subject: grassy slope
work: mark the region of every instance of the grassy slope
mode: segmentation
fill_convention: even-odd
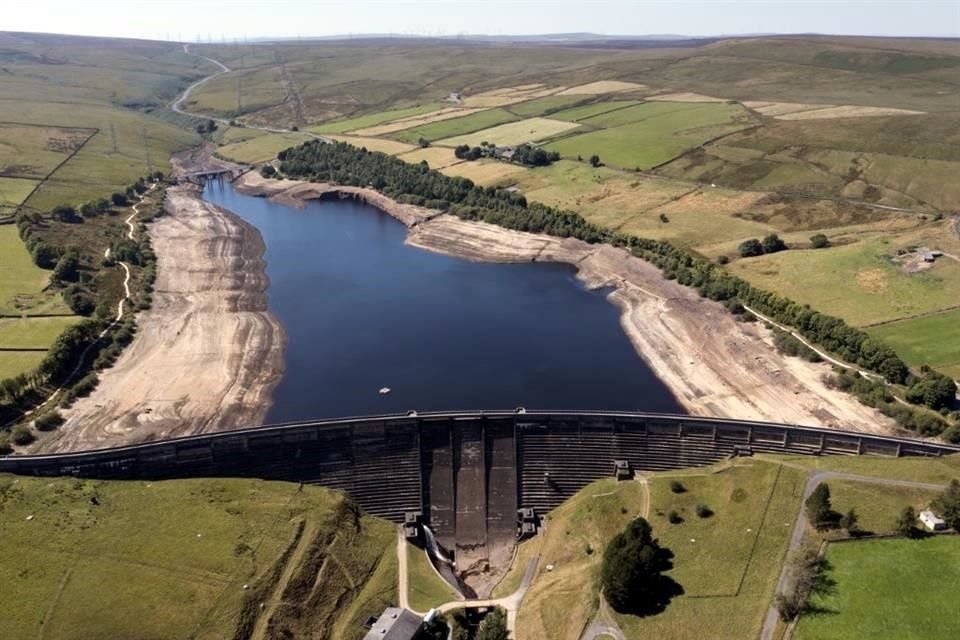
[[[680,525],[670,525],[662,515],[653,515],[652,524],[660,540],[676,554],[673,575],[687,593],[675,599],[663,614],[646,618],[617,615],[617,620],[629,637],[687,638],[692,637],[754,637],[758,633],[775,585],[789,534],[798,509],[805,475],[802,471],[758,462],[742,463],[712,475],[677,478],[687,487],[687,494],[672,494],[667,479],[655,479],[651,485],[653,506],[659,513],[677,509],[686,520]],[[693,509],[698,502],[706,503],[716,513],[711,518],[699,519]]]
[[[231,637],[246,595],[243,584],[255,585],[275,564],[303,519],[313,519],[324,534],[346,537],[354,530],[350,518],[344,519],[343,500],[338,494],[309,486],[301,490],[294,484],[245,480],[187,480],[148,483],[19,478],[0,476],[0,511],[6,524],[0,543],[0,575],[9,596],[7,610],[0,622],[0,637],[33,637],[41,626],[45,638],[216,638]],[[393,539],[393,528],[384,522],[364,517],[350,546],[330,547],[348,565],[363,564],[365,570],[356,572],[357,587],[338,592],[336,576],[323,580],[332,597],[309,615],[329,614],[334,621],[342,609],[356,621],[392,599],[390,589],[367,582],[371,562],[376,567]],[[350,595],[337,603],[337,593],[358,593],[350,609]],[[389,565],[381,571],[389,578]]]
[[[217,154],[229,160],[244,163],[257,164],[266,162],[276,157],[279,152],[283,150],[311,139],[307,134],[299,133],[282,133],[280,134],[270,134],[228,144],[219,148]]]
[[[909,364],[917,366],[927,364],[956,378],[960,378],[960,309],[920,318],[905,320],[872,328],[868,331],[894,348]]]
[[[736,105],[714,104],[691,105],[678,103],[671,109],[653,105],[649,109],[657,113],[648,120],[641,120],[615,126],[619,122],[645,117],[643,113],[647,105],[614,111],[585,120],[586,125],[610,121],[611,128],[577,135],[553,143],[547,146],[566,157],[600,155],[602,161],[624,168],[640,167],[646,169],[661,164],[714,137],[743,128],[750,122],[743,108]]]
[[[337,134],[374,126],[413,116],[431,112],[441,107],[435,103],[428,103],[412,107],[377,112],[350,118],[329,122],[309,128],[312,132]]]
[[[10,318],[0,318],[0,347],[34,349],[39,348],[46,349],[64,329],[77,323],[79,318],[75,316],[67,316],[65,317]],[[0,380],[4,376],[0,375]]]
[[[894,240],[862,242],[815,251],[789,251],[751,259],[737,260],[730,266],[734,273],[764,288],[782,293],[801,303],[805,303],[822,312],[842,317],[856,326],[891,320],[954,306],[960,298],[960,264],[947,260],[938,261],[931,271],[909,274],[905,273],[889,261],[897,248]]]
[[[1,225],[0,230],[0,313],[9,314],[19,314],[28,311],[54,313],[70,313],[58,295],[49,295],[42,292],[50,277],[50,273],[35,266],[28,252],[20,239],[16,225]]]
[[[434,570],[425,551],[413,545],[407,545],[409,599],[411,607],[417,611],[425,612],[432,608],[456,599],[457,595],[454,591]]]
[[[796,629],[797,640],[851,640],[855,638],[880,637],[896,638],[904,640],[957,637],[960,633],[960,619],[954,614],[953,587],[960,579],[960,547],[954,537],[941,537],[927,540],[881,540],[831,545],[826,556],[833,568],[827,574],[836,582],[835,593],[815,600],[815,605],[823,609],[825,613],[802,617]]]

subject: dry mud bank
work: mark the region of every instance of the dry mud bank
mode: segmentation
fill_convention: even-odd
[[[284,334],[279,322],[267,311],[264,248],[259,232],[232,214],[202,201],[198,187],[183,185],[169,188],[165,215],[150,225],[149,233],[159,262],[152,308],[138,316],[138,333],[114,367],[102,373],[98,389],[63,413],[68,422],[38,444],[39,450],[55,452],[97,448],[260,424],[270,407],[271,394],[283,371]]]
[[[472,260],[511,262],[549,261],[570,263],[578,268],[578,277],[590,287],[613,287],[610,299],[621,308],[621,325],[638,352],[691,414],[825,426],[863,431],[889,433],[896,429],[890,420],[846,394],[829,389],[821,380],[830,367],[778,355],[767,329],[757,323],[740,323],[719,304],[700,298],[695,291],[664,278],[654,266],[614,247],[589,245],[581,241],[513,231],[483,223],[466,221],[419,207],[400,204],[372,190],[287,180],[268,180],[249,172],[234,184],[240,191],[297,206],[306,200],[342,197],[359,198],[397,218],[409,228],[407,243],[420,248]]]

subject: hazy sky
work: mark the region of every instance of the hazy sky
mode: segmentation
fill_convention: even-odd
[[[607,34],[666,34],[699,35],[809,32],[899,36],[916,35],[960,36],[960,0],[750,0],[735,2],[724,0],[392,0],[298,0],[123,0],[7,0],[0,15],[0,30],[29,31],[192,40],[253,37],[286,37],[362,33],[398,33],[427,35],[488,34],[532,34],[588,31]]]

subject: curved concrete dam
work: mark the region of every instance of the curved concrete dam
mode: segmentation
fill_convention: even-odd
[[[630,471],[663,470],[708,465],[733,455],[766,452],[814,455],[940,456],[960,452],[960,447],[923,441],[790,425],[648,413],[614,412],[549,412],[520,410],[407,414],[325,420],[250,428],[89,452],[0,458],[0,471],[32,475],[127,479],[163,479],[204,476],[237,476],[311,483],[345,491],[369,513],[400,522],[408,512],[419,512],[444,547],[495,562],[495,550],[511,549],[518,532],[518,509],[549,510],[592,481],[614,475],[617,460]]]

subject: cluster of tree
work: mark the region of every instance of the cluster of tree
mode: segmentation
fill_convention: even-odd
[[[946,441],[955,443],[960,442],[960,428],[951,425],[941,416],[930,410],[906,406],[896,400],[885,385],[877,381],[868,379],[850,370],[841,369],[824,380],[828,385],[856,396],[864,404],[877,409],[885,415],[895,420],[899,426],[924,436],[940,436]]]
[[[763,238],[762,241],[757,239],[750,239],[743,242],[738,246],[738,251],[741,257],[752,257],[779,252],[788,248],[784,241],[775,233],[771,233]]]
[[[818,353],[796,338],[792,335],[773,326],[773,334],[774,344],[779,353],[791,356],[802,358],[810,362],[821,362],[822,359]]]
[[[507,640],[509,636],[507,628],[506,611],[500,607],[494,607],[477,624],[475,619],[471,622],[462,610],[455,610],[452,615],[452,624],[448,624],[443,616],[438,616],[432,625],[421,630],[414,640],[447,640],[448,636],[452,640]],[[449,627],[449,636],[446,632]]]
[[[491,143],[481,142],[480,146],[471,147],[465,144],[457,146],[454,150],[455,156],[460,159],[472,161],[485,157],[506,160],[528,166],[546,166],[560,159],[559,153],[555,151],[549,152],[541,148],[527,144],[523,144],[511,149],[499,148]]]
[[[789,325],[805,338],[844,360],[881,375],[890,383],[912,385],[919,381],[892,349],[842,320],[819,312],[781,296],[755,287],[707,259],[678,248],[666,241],[642,238],[603,228],[588,222],[579,214],[528,201],[522,194],[492,187],[482,187],[463,177],[450,177],[429,169],[425,164],[411,164],[379,152],[372,152],[344,143],[311,141],[279,153],[281,173],[295,178],[373,188],[398,201],[446,211],[467,220],[479,220],[511,229],[579,239],[589,243],[605,242],[624,249],[658,267],[666,277],[696,289],[702,296],[725,304],[733,311],[745,305],[782,324]],[[762,251],[778,250],[786,246],[774,233],[758,242]],[[908,424],[917,422],[916,416],[900,417]],[[914,394],[913,398],[928,397],[925,388],[923,394]]]
[[[935,498],[931,504],[932,509],[942,517],[948,527],[952,528],[956,531],[960,532],[960,481],[954,479],[940,495]]]
[[[830,491],[827,483],[819,483],[805,502],[805,509],[808,520],[813,527],[819,531],[841,528],[847,531],[848,535],[858,536],[863,533],[859,526],[859,519],[854,509],[850,509],[847,513],[841,514],[835,511],[832,506]]]
[[[673,553],[652,537],[652,528],[645,518],[637,518],[629,523],[624,531],[613,538],[605,549],[601,570],[601,581],[604,597],[617,612],[648,615],[662,611],[672,598],[683,593],[679,584],[663,574],[673,568]]]
[[[780,617],[784,622],[790,622],[809,609],[811,596],[830,594],[835,588],[835,582],[826,575],[829,565],[827,561],[820,556],[816,548],[807,546],[800,549],[790,557],[788,574],[790,578],[785,590],[776,595],[774,603]]]
[[[195,129],[198,133],[202,135],[206,134],[210,134],[214,132],[218,129],[217,123],[212,119],[208,119],[208,120],[197,125]]]
[[[950,407],[955,401],[957,388],[955,383],[951,378],[924,365],[921,369],[922,377],[917,377],[908,389],[906,395],[907,401],[916,404],[922,404],[937,410]]]

